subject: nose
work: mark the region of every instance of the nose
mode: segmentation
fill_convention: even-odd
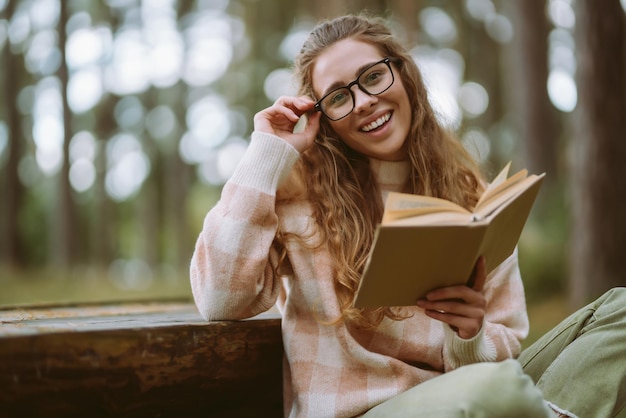
[[[378,100],[377,96],[371,95],[362,90],[357,86],[353,86],[351,90],[352,90],[354,101],[354,112],[358,113],[363,111],[374,105]]]

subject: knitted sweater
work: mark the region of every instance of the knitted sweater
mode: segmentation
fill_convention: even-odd
[[[331,256],[324,245],[314,249],[307,248],[294,239],[286,243],[291,269],[278,277],[273,272],[279,256],[272,245],[277,229],[310,237],[316,226],[311,217],[312,207],[305,201],[276,202],[276,189],[286,179],[299,156],[298,152],[283,140],[272,135],[254,132],[248,149],[233,175],[225,185],[220,200],[207,214],[191,261],[190,276],[193,295],[199,311],[206,320],[233,320],[249,318],[277,305],[282,315],[282,332],[285,352],[284,383],[285,417],[349,417],[361,415],[369,409],[422,382],[463,365],[484,361],[496,361],[517,356],[520,350],[520,341],[527,335],[528,325],[524,293],[515,253],[488,276],[484,289],[487,304],[486,317],[481,331],[472,339],[462,340],[447,325],[427,317],[418,306],[405,308],[413,316],[397,322],[387,318],[375,329],[360,329],[344,324],[328,325],[322,322],[337,318],[341,312],[334,290]],[[406,163],[371,160],[383,193],[400,189],[408,173]]]

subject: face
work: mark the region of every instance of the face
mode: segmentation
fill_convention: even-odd
[[[399,75],[398,68],[391,64],[395,80],[389,89],[378,95],[370,95],[361,90],[356,84],[351,87],[354,98],[354,110],[345,118],[335,121],[329,121],[332,127],[342,141],[356,151],[371,157],[384,160],[403,160],[407,154],[404,145],[412,121],[408,96]],[[335,43],[317,57],[312,73],[313,89],[319,99],[335,88],[347,85],[357,78],[364,68],[385,58],[373,45],[357,40],[347,39]]]

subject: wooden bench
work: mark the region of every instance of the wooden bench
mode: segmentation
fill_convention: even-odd
[[[282,417],[282,358],[283,352],[279,315],[267,314],[249,320],[210,322],[203,321],[192,304],[185,302],[133,303],[118,305],[62,306],[0,309],[0,417],[186,417]]]

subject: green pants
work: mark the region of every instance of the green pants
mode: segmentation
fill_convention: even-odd
[[[414,418],[532,418],[554,417],[555,415],[546,404],[546,400],[583,418],[602,418],[615,417],[626,403],[626,288],[616,288],[611,290],[592,303],[573,314],[523,352],[518,360],[508,360],[497,363],[483,363],[465,366],[423,383],[368,411],[363,418],[391,417]]]
[[[626,287],[613,288],[595,301],[571,315],[521,353],[519,360],[525,372],[534,380],[546,399],[574,413],[582,418],[615,417],[626,404]]]

